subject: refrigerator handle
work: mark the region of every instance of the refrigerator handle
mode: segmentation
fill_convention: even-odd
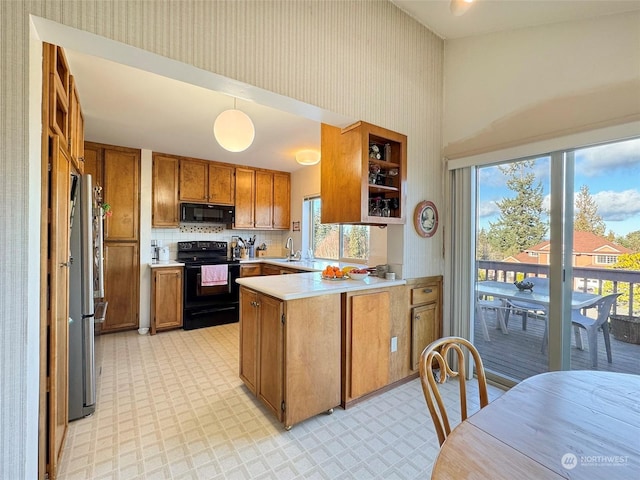
[[[94,321],[93,316],[87,316],[83,318],[83,348],[85,351],[84,359],[85,365],[85,387],[84,385],[85,399],[84,403],[87,406],[96,404],[96,379],[95,356]]]

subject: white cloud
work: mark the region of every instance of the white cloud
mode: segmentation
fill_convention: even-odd
[[[602,191],[595,194],[592,197],[598,207],[598,214],[606,221],[622,221],[636,216],[640,216],[640,191],[631,189],[619,192],[611,191]]]
[[[498,214],[501,212],[493,199],[489,201],[485,201],[481,202],[478,206],[478,215],[480,218],[493,216]]]
[[[621,169],[640,172],[640,138],[631,140],[593,147],[576,151],[576,170],[585,176],[594,177],[606,174],[613,169]]]

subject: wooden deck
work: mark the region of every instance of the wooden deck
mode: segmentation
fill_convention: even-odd
[[[474,343],[480,354],[487,372],[495,372],[503,376],[519,381],[533,375],[548,371],[548,362],[547,353],[542,354],[541,349],[544,327],[543,321],[530,316],[527,325],[527,330],[522,330],[522,324],[520,315],[512,315],[509,321],[508,335],[503,334],[501,330],[496,329],[496,312],[488,309],[485,314],[489,331],[490,341],[484,339],[480,326],[480,322],[475,322],[474,337]],[[606,352],[602,333],[598,331],[598,370],[625,373],[640,374],[640,345],[623,342],[617,340],[611,335],[612,364],[607,362]],[[572,331],[571,364],[573,370],[592,369],[585,332],[582,330],[584,350],[578,350],[575,346],[575,341]]]

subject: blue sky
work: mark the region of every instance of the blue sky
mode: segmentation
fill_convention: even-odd
[[[588,185],[590,193],[598,207],[598,212],[607,225],[607,232],[612,231],[617,235],[625,235],[632,231],[640,230],[640,138],[621,142],[578,150],[575,154],[575,193],[579,191],[582,185]],[[513,197],[513,192],[506,187],[505,178],[497,167],[485,167],[480,170],[479,187],[479,226],[489,229],[489,223],[497,220],[499,212],[495,202],[505,197]],[[549,204],[549,157],[539,158],[536,165],[537,176],[542,183],[546,208]]]

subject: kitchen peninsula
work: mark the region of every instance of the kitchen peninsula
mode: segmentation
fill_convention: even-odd
[[[240,288],[240,378],[286,428],[322,412],[331,413],[336,406],[346,406],[397,381],[394,365],[399,362],[408,365],[409,358],[393,358],[408,351],[406,328],[406,289],[404,280],[386,280],[371,276],[361,280],[325,280],[319,271],[295,274],[238,278]]]

